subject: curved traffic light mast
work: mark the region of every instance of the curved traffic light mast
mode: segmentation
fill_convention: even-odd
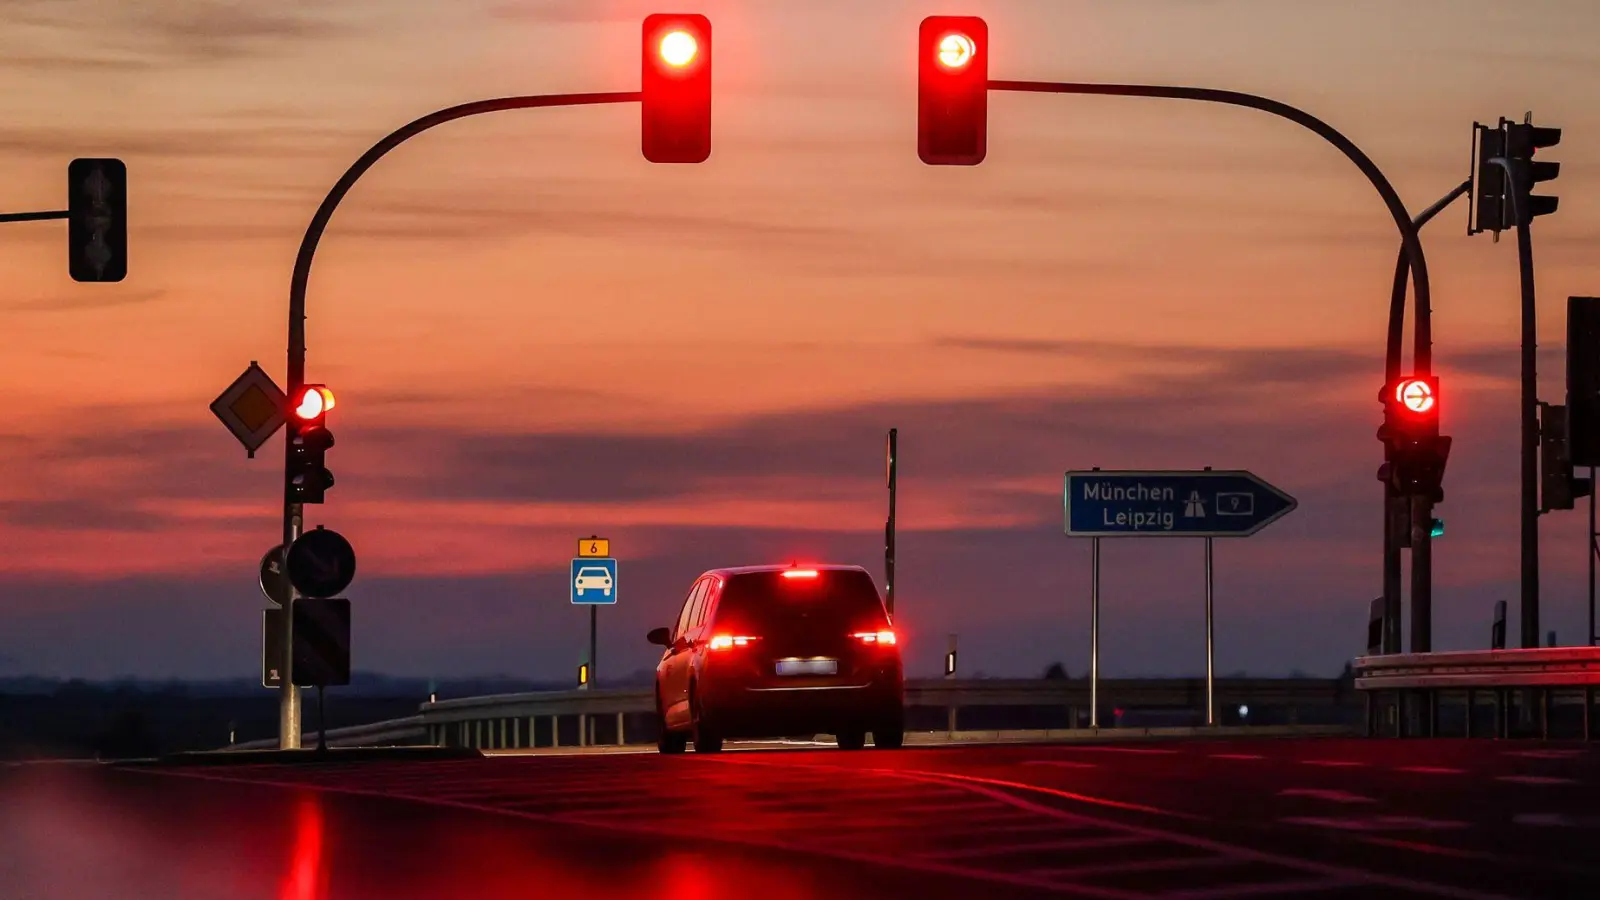
[[[286,389],[294,410],[311,401],[305,382],[305,339],[306,295],[314,254],[334,212],[360,177],[383,157],[409,139],[442,124],[464,118],[507,110],[641,102],[641,152],[651,162],[698,163],[710,154],[711,25],[704,15],[650,15],[643,21],[642,89],[637,91],[514,96],[477,101],[441,109],[411,121],[383,137],[356,160],[334,184],[313,215],[297,252],[290,285]],[[290,416],[291,430],[287,441],[283,537],[286,547],[299,537],[303,526],[302,503],[321,502],[321,491],[332,485],[332,476],[321,465],[321,456],[333,439],[320,424],[311,441],[296,444],[295,417]],[[280,706],[280,746],[287,750],[299,747],[299,698],[286,662]],[[292,634],[285,634],[284,647],[292,646]],[[285,615],[286,628],[292,627],[292,616]],[[331,408],[331,392],[325,396]]]

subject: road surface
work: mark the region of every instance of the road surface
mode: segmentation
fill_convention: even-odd
[[[91,897],[345,900],[504,896],[713,898],[1058,897],[1188,900],[1251,898],[1591,898],[1600,878],[1600,752],[1575,745],[1479,741],[1237,740],[871,750],[789,749],[668,757],[647,753],[496,757],[478,760],[144,769],[83,765],[0,767],[0,894],[8,900]]]

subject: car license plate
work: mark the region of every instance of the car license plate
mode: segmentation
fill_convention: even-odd
[[[831,659],[788,659],[776,661],[776,674],[780,676],[807,675],[837,675],[837,660]]]

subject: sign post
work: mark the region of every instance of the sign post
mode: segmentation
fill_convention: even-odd
[[[586,677],[581,687],[588,689],[595,680],[597,650],[597,610],[599,605],[617,603],[618,564],[616,559],[610,556],[610,540],[592,535],[579,540],[578,556],[571,561],[570,591],[572,604],[589,604],[589,639]]]
[[[1249,537],[1295,509],[1298,501],[1248,471],[1206,469],[1198,471],[1068,471],[1065,478],[1064,503],[1066,535],[1091,537],[1091,727],[1098,727],[1100,537],[1200,537],[1205,539],[1206,725],[1215,725],[1214,617],[1213,537]]]

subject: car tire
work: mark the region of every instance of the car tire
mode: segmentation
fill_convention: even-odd
[[[692,714],[691,719],[691,730],[692,740],[696,753],[717,753],[723,749],[723,739],[709,727],[703,710],[691,686],[690,697]]]
[[[872,734],[873,746],[877,749],[899,749],[903,747],[904,741],[904,726],[896,725],[873,730]]]
[[[689,737],[686,733],[670,731],[667,727],[663,717],[658,716],[658,751],[663,754],[683,754],[687,747]]]
[[[843,750],[859,750],[865,747],[866,741],[866,732],[859,730],[853,731],[840,731],[836,736],[836,741],[839,748]]]

